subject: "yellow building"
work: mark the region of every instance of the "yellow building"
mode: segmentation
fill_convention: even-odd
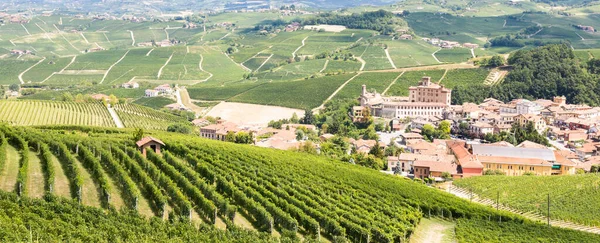
[[[547,129],[547,125],[545,120],[544,120],[542,116],[536,115],[527,115],[521,114],[517,116],[516,116],[514,120],[522,127],[525,128],[530,121],[534,124],[535,128],[539,133],[543,133]]]
[[[566,175],[575,174],[575,163],[568,159],[558,152],[543,148],[530,148],[510,147],[487,145],[473,145],[472,148],[476,159],[484,166],[484,170],[499,170],[510,176],[518,176],[527,173],[532,173],[536,175]]]

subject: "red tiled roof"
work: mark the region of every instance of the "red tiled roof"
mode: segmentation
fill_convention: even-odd
[[[161,140],[154,138],[150,136],[146,137],[145,137],[138,141],[136,143],[137,146],[140,147],[152,141],[153,141],[162,145],[165,145]]]
[[[457,174],[457,168],[456,164],[452,163],[436,161],[434,161],[416,160],[413,165],[415,167],[428,167],[430,171],[437,172],[448,172],[451,174]]]

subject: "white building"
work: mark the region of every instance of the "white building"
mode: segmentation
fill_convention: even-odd
[[[145,89],[145,96],[148,97],[155,97],[159,95],[159,91],[151,89],[147,89],[146,91]]]

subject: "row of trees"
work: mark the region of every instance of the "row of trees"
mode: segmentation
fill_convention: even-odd
[[[388,35],[395,33],[396,26],[406,25],[400,18],[398,18],[391,12],[383,10],[378,10],[378,11],[359,13],[354,13],[350,15],[343,15],[330,12],[319,14],[311,18],[306,19],[301,23],[304,25],[317,25],[321,24],[338,25],[342,25],[352,29],[369,29],[378,31],[382,34]]]

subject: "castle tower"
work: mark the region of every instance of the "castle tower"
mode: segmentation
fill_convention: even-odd
[[[362,96],[366,95],[367,91],[366,85],[364,83],[362,86],[362,90],[361,94]]]

